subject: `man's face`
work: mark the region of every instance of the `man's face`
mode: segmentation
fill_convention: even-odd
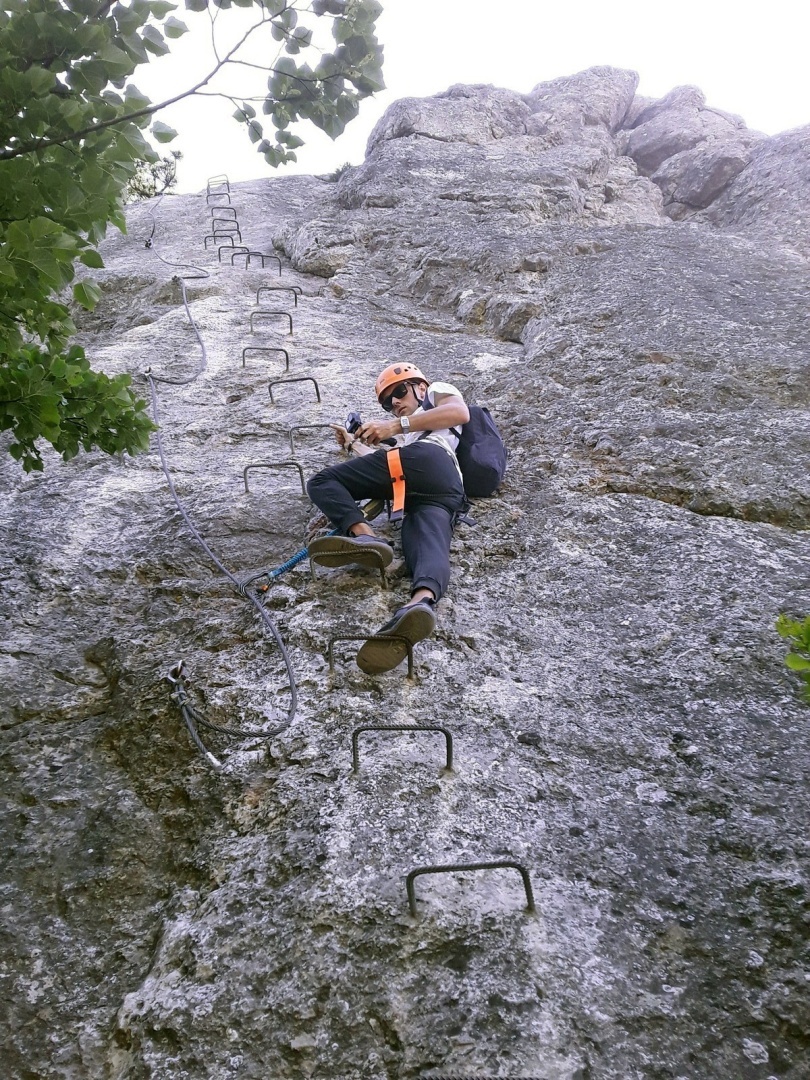
[[[382,403],[384,410],[391,412],[396,418],[412,414],[420,406],[420,401],[416,394],[415,386],[407,382],[403,382],[394,386],[387,394]]]

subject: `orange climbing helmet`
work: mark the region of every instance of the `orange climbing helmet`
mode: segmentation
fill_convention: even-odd
[[[395,385],[409,380],[421,381],[429,385],[429,381],[419,368],[408,362],[404,362],[387,365],[376,379],[375,391],[378,401],[382,400],[386,390]]]

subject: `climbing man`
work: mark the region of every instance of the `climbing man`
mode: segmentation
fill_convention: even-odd
[[[384,567],[392,561],[391,545],[377,536],[364,517],[357,500],[384,498],[393,502],[393,518],[402,517],[401,541],[406,565],[412,579],[410,600],[394,612],[393,617],[362,645],[356,657],[359,668],[374,675],[395,668],[407,655],[406,641],[413,645],[433,632],[436,624],[435,606],[447,589],[450,571],[449,551],[454,521],[466,504],[461,472],[455,453],[458,442],[457,430],[469,420],[470,413],[459,389],[446,382],[431,383],[412,362],[388,364],[376,380],[375,391],[379,403],[394,419],[365,422],[352,434],[336,426],[337,441],[353,455],[349,460],[320,472],[308,482],[309,497],[338,530],[336,535],[317,538],[308,547],[322,564],[333,566],[367,563],[370,551],[378,553]],[[393,447],[379,447],[382,442],[393,442]]]

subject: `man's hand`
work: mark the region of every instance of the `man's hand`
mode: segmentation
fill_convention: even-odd
[[[358,438],[364,443],[370,446],[376,446],[383,440],[391,438],[401,433],[400,428],[399,420],[387,421],[372,421],[364,424],[358,429],[357,434]]]
[[[341,448],[348,450],[353,442],[355,441],[355,436],[348,432],[342,425],[332,424],[331,426],[335,432],[336,440]]]

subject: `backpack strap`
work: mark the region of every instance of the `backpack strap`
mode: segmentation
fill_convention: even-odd
[[[393,496],[390,520],[398,520],[403,518],[406,488],[404,471],[402,466],[399,447],[386,451],[386,460],[393,487]]]

